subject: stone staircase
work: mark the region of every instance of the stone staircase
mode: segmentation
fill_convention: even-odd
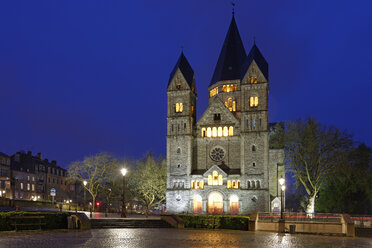
[[[104,228],[172,228],[172,226],[166,222],[160,219],[130,218],[123,219],[119,218],[113,218],[111,219],[106,218],[102,219],[90,219],[91,223],[91,228],[97,228],[95,229]]]

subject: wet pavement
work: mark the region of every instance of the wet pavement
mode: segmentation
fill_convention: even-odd
[[[114,247],[146,248],[167,247],[177,248],[200,247],[226,248],[243,247],[258,247],[262,248],[271,247],[314,247],[318,248],[325,247],[372,247],[372,238],[353,238],[307,235],[293,235],[287,234],[283,235],[275,233],[265,232],[252,232],[225,230],[204,230],[160,229],[94,229],[87,231],[54,231],[32,232],[6,233],[0,233],[0,247],[12,248],[13,247],[21,248],[26,247],[54,248],[87,247],[97,248]]]

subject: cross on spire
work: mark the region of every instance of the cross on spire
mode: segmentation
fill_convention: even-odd
[[[233,17],[235,13],[234,9],[235,7],[235,2],[233,1],[231,1],[232,9],[232,13]]]

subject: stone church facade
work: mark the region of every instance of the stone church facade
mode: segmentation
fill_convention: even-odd
[[[198,121],[196,121],[196,108],[197,92],[194,71],[182,52],[170,76],[167,89],[167,148],[166,152],[167,166],[167,181],[166,204],[168,213],[223,214],[246,214],[259,211],[278,211],[280,204],[278,197],[278,178],[285,175],[283,165],[284,153],[283,149],[270,149],[270,125],[268,121],[268,93],[269,89],[268,72],[268,64],[255,43],[247,55],[240,36],[235,20],[234,15],[222,47],[212,79],[208,88],[209,94],[209,106]]]

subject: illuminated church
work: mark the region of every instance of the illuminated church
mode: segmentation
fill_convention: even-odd
[[[268,105],[269,77],[268,64],[255,43],[247,55],[243,44],[233,15],[228,31],[219,56],[208,90],[209,103],[208,107],[199,120],[196,122],[196,107],[197,93],[194,72],[191,66],[182,52],[170,76],[167,88],[167,148],[166,152],[167,166],[167,181],[166,204],[168,213],[223,214],[246,214],[258,211],[278,211],[280,207],[280,201],[278,197],[278,178],[285,175],[283,165],[284,153],[283,149],[270,149],[270,126],[268,120]]]

